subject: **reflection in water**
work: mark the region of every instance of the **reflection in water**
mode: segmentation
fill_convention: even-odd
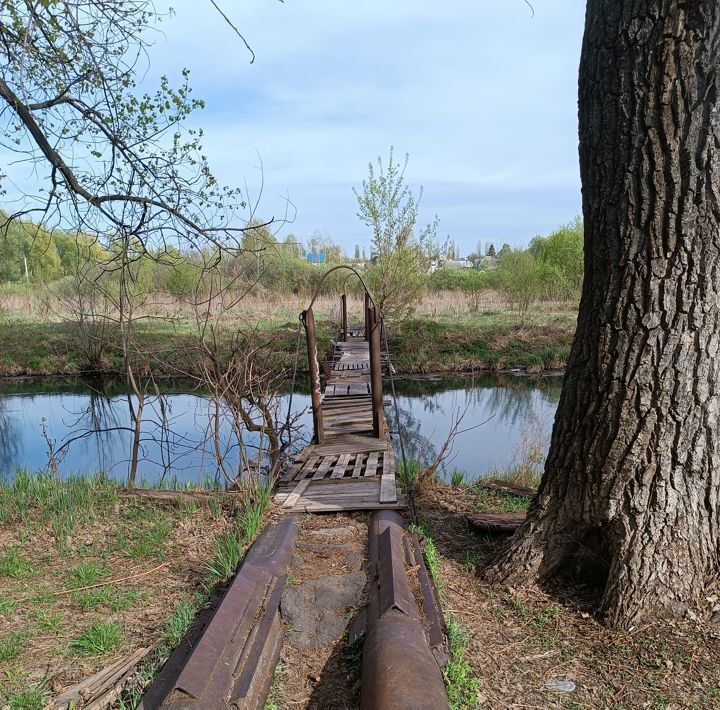
[[[542,459],[546,455],[553,420],[560,392],[561,382],[560,378],[482,377],[482,378],[429,381],[401,381],[397,386],[400,412],[400,430],[403,434],[407,456],[427,464],[433,461],[446,438],[455,419],[464,415],[451,453],[439,470],[447,476],[453,469],[463,470],[472,479],[516,465],[535,449],[539,449]],[[393,430],[398,430],[392,410],[389,414]],[[399,449],[396,435],[393,442]]]
[[[408,457],[432,462],[446,438],[454,417],[467,410],[460,428],[466,431],[457,437],[451,459],[440,469],[446,472],[456,468],[466,471],[471,478],[508,466],[529,437],[536,440],[548,439],[560,390],[559,378],[486,377],[482,378],[427,381],[400,380],[397,384],[400,421]],[[92,386],[79,381],[59,383],[22,382],[0,388],[0,479],[11,477],[16,469],[43,470],[48,466],[47,445],[42,434],[42,422],[45,417],[48,433],[56,449],[69,440],[59,467],[61,474],[91,473],[102,469],[118,481],[126,478],[131,440],[127,395],[121,386]],[[206,439],[211,401],[200,393],[189,393],[177,385],[168,385],[163,398],[167,408],[163,414],[157,397],[147,403],[142,442],[142,459],[137,478],[154,484],[169,470],[169,483],[196,481],[217,476],[216,458]],[[300,422],[307,437],[311,429],[307,388],[304,382],[293,396],[293,411],[306,410]],[[387,409],[391,431],[399,430],[392,406]],[[229,429],[222,432],[230,451],[233,439]],[[285,395],[280,409],[288,405]]]
[[[9,405],[7,400],[0,396],[0,471],[8,470],[12,462],[18,460],[20,453],[20,438],[16,421],[9,409]]]

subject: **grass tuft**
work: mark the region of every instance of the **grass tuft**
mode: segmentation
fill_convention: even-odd
[[[447,622],[447,627],[451,658],[444,670],[444,675],[449,703],[451,710],[472,710],[479,707],[478,695],[479,691],[479,683],[473,674],[472,668],[465,658],[465,653],[467,640],[465,632],[451,616]]]
[[[465,482],[465,478],[466,474],[463,470],[453,469],[450,476],[452,486],[457,487],[463,485]]]
[[[27,635],[23,633],[14,633],[7,638],[0,641],[0,663],[6,662],[14,659],[22,652]]]
[[[102,565],[95,563],[86,563],[73,568],[68,573],[68,581],[71,587],[76,588],[88,586],[98,583],[108,576],[109,572],[108,568]]]
[[[48,695],[48,691],[43,689],[36,688],[22,691],[18,693],[11,693],[5,697],[6,707],[10,710],[43,710],[47,705]]]
[[[32,565],[21,557],[17,548],[11,547],[4,552],[0,557],[0,576],[9,577],[15,579],[19,579],[32,576],[34,572]]]
[[[92,625],[88,630],[78,637],[70,642],[69,648],[73,653],[83,656],[96,656],[106,654],[120,647],[123,641],[123,634],[119,624],[112,622],[99,622]]]

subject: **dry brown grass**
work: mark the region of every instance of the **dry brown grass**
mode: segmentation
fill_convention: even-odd
[[[707,621],[653,621],[628,632],[609,631],[593,617],[593,598],[584,590],[568,587],[543,590],[536,587],[514,588],[484,584],[478,576],[478,570],[500,542],[496,539],[480,537],[469,531],[463,515],[477,508],[476,493],[468,487],[437,486],[418,501],[419,509],[440,554],[439,570],[442,581],[445,611],[463,626],[468,636],[466,657],[480,683],[479,705],[490,708],[720,708],[720,627]],[[572,693],[559,693],[546,689],[547,682],[564,679],[577,685]],[[490,499],[485,497],[482,504],[487,509]]]

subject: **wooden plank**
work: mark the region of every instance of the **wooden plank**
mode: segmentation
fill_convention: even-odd
[[[343,478],[345,471],[347,465],[349,461],[351,456],[348,452],[340,456],[332,471],[330,478],[335,479]]]
[[[291,509],[295,505],[307,488],[311,480],[309,477],[301,481],[287,497],[283,504],[283,510]]]
[[[373,451],[375,452],[370,453],[368,457],[366,468],[364,475],[367,476],[375,476],[378,463],[379,455],[378,451]]]
[[[355,463],[352,474],[352,478],[356,478],[360,477],[361,471],[366,458],[366,455],[362,453],[357,453],[356,456]]]
[[[333,455],[325,455],[317,470],[313,476],[311,480],[319,480],[324,478],[326,473],[331,467],[334,462],[335,456]]]
[[[382,504],[378,502],[366,501],[345,505],[341,503],[325,504],[317,503],[313,501],[307,501],[295,508],[295,511],[303,511],[307,513],[320,512],[327,513],[360,510],[406,509],[407,505],[404,501],[399,501],[395,503],[390,503]]]
[[[395,502],[397,501],[397,491],[395,477],[394,473],[386,473],[381,476],[381,481],[379,501],[382,503]]]
[[[320,458],[319,456],[310,456],[302,467],[298,473],[295,478],[299,480],[306,477],[312,470],[314,466]]]

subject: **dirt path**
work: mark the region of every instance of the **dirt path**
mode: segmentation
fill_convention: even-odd
[[[287,632],[269,705],[280,708],[356,708],[359,702],[360,666],[359,642],[348,645],[348,628],[360,609],[364,606],[367,577],[365,570],[368,536],[367,513],[305,516],[289,571],[288,587],[283,596],[281,609]]]

